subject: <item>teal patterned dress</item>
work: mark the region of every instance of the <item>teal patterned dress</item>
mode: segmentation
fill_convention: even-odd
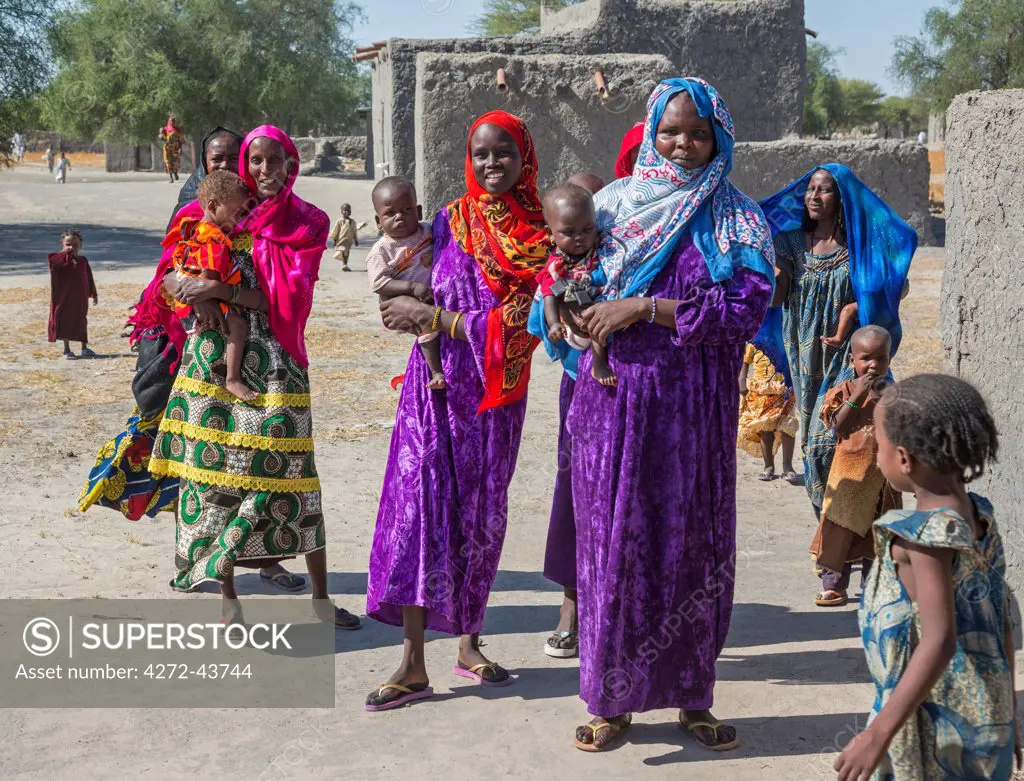
[[[873,524],[877,560],[864,591],[859,617],[862,639],[876,692],[871,718],[878,714],[894,690],[917,645],[920,632],[918,613],[897,575],[890,549],[896,537],[923,546],[955,550],[953,569],[957,647],[953,659],[918,710],[897,733],[874,776],[875,781],[1007,781],[1013,768],[1013,694],[1010,664],[1005,652],[1004,632],[1007,604],[1003,544],[992,514],[991,504],[984,498],[971,494],[980,521],[987,527],[984,538],[975,540],[970,522],[952,511],[919,512],[893,509]]]
[[[243,403],[224,389],[226,373],[225,336],[213,330],[190,334],[150,460],[150,472],[155,476],[173,476],[181,479],[176,538],[176,575],[170,585],[177,590],[189,590],[205,580],[223,582],[237,561],[275,560],[312,552],[326,545],[319,482],[314,460],[308,374],[274,339],[266,314],[246,309],[250,335],[243,358],[242,380],[260,394],[252,403]],[[258,288],[251,254],[253,241],[247,233],[233,239],[232,259],[239,265],[245,286]]]
[[[817,517],[820,513],[829,472],[836,445],[835,433],[821,421],[820,410],[827,391],[849,376],[850,337],[836,350],[821,343],[821,337],[832,336],[837,332],[840,313],[843,307],[856,301],[850,270],[848,249],[841,248],[832,253],[819,255],[806,251],[805,233],[800,229],[776,235],[775,242],[777,264],[791,275],[789,298],[783,302],[783,337],[792,376],[805,470],[805,484]]]

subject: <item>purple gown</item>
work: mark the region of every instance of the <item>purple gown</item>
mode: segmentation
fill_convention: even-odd
[[[757,332],[771,297],[771,281],[742,267],[728,283],[713,284],[703,258],[687,234],[673,258],[651,285],[649,296],[683,301],[676,313],[676,331],[643,322],[617,333],[609,348],[610,365],[618,375],[618,388],[605,388],[592,378],[590,352],[583,355],[567,425],[572,441],[572,480],[577,533],[581,677],[580,694],[591,714],[606,717],[661,708],[703,709],[712,707],[716,660],[726,639],[732,610],[736,544],[735,445],[738,421],[738,376],[745,342]]]
[[[497,570],[506,529],[508,487],[514,473],[527,400],[476,414],[483,395],[483,367],[487,312],[499,302],[484,282],[475,259],[462,251],[452,237],[444,209],[433,221],[434,251],[433,286],[436,303],[450,311],[463,312],[468,343],[450,339],[445,333],[439,337],[447,392],[427,389],[430,373],[419,347],[413,345],[397,410],[369,563],[367,615],[383,623],[402,626],[402,605],[426,607],[426,628],[453,634],[480,632],[488,599]]]
[[[577,586],[576,561],[576,526],[573,508],[571,469],[571,440],[566,434],[566,419],[573,396],[575,382],[569,374],[563,372],[559,397],[559,426],[557,456],[557,467],[544,563],[544,577],[567,589],[575,590]]]

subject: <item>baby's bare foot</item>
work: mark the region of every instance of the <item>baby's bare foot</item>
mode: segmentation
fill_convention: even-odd
[[[606,366],[599,366],[596,361],[592,366],[592,375],[601,385],[608,387],[617,387],[617,375]]]
[[[428,383],[427,387],[432,390],[443,390],[447,388],[447,384],[445,379],[443,373],[439,372],[432,375],[431,379]]]
[[[240,380],[232,380],[230,379],[225,381],[225,388],[231,393],[244,402],[250,403],[254,401],[259,394],[250,388]]]

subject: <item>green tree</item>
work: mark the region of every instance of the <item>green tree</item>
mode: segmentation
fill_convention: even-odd
[[[916,37],[897,38],[891,70],[894,76],[928,102],[933,110],[944,111],[954,96],[965,91],[981,89],[986,90],[1024,86],[1024,3],[1020,0],[952,0],[950,9],[935,7],[926,12],[921,34]]]
[[[841,51],[818,42],[810,42],[807,48],[806,73],[803,134],[812,137],[827,137],[836,129],[842,112],[843,100],[843,93],[835,60],[836,55]]]
[[[131,141],[149,141],[172,112],[187,130],[197,134],[218,123],[245,129],[265,122],[273,123],[301,135],[315,128],[323,132],[342,132],[356,125],[355,109],[365,98],[366,77],[350,59],[354,44],[349,38],[354,20],[361,17],[361,8],[349,0],[176,0],[81,0],[77,10],[60,18],[51,38],[59,70],[44,97],[43,117],[54,129],[82,138]]]
[[[916,97],[910,97],[888,96],[879,105],[879,120],[889,128],[899,129],[905,137],[927,128],[928,123],[928,105],[923,99]]]
[[[841,129],[849,129],[868,126],[879,120],[879,108],[885,93],[875,84],[867,81],[852,79],[840,79],[839,84],[842,97],[840,114],[836,119],[837,126]]]
[[[483,0],[484,12],[471,24],[471,30],[479,35],[490,36],[535,32],[540,30],[542,4],[548,11],[556,11],[579,2],[579,0]]]
[[[0,0],[0,74],[0,163],[9,163],[10,141],[15,131],[28,129],[28,124],[34,117],[35,106],[33,97],[46,81],[50,73],[50,56],[47,44],[47,31],[50,26],[55,3],[45,0]]]

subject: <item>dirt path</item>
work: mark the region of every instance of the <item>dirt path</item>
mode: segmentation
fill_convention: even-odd
[[[578,777],[599,771],[602,778],[677,778],[814,781],[829,778],[835,751],[862,725],[872,699],[852,608],[817,612],[809,605],[815,586],[806,549],[815,525],[802,489],[756,482],[758,463],[740,455],[737,602],[729,642],[720,662],[715,712],[738,727],[742,747],[720,757],[702,752],[675,727],[673,711],[641,714],[629,742],[600,760],[571,748],[573,727],[587,719],[578,695],[577,663],[549,659],[540,650],[556,619],[560,593],[540,575],[555,462],[558,370],[538,354],[501,567],[485,627],[487,651],[520,678],[508,689],[482,692],[450,674],[456,641],[439,637],[427,647],[435,700],[394,712],[372,715],[361,710],[365,694],[388,676],[399,657],[400,632],[368,621],[361,632],[339,635],[334,710],[8,710],[0,712],[0,778],[188,778],[213,775],[229,779],[407,778],[432,779]],[[9,561],[0,571],[0,597],[170,598],[174,526],[171,516],[131,523],[102,508],[78,515],[76,499],[99,446],[120,430],[132,407],[129,386],[135,361],[118,335],[125,311],[148,279],[155,247],[175,193],[155,175],[106,175],[77,168],[65,188],[31,178],[31,172],[0,173],[0,247],[12,247],[12,237],[25,236],[27,245],[0,258],[0,462],[5,490],[0,519]],[[317,446],[329,540],[330,589],[340,605],[361,613],[365,607],[366,566],[396,400],[388,380],[403,370],[412,342],[383,330],[363,273],[342,274],[327,254],[308,333]],[[101,303],[90,315],[91,339],[102,360],[67,362],[45,340],[48,294],[45,255],[65,223],[87,224],[85,251],[96,270]],[[896,370],[938,368],[940,356],[935,325],[942,252],[930,251],[916,261],[905,349]],[[302,179],[298,191],[334,215],[343,200],[352,201],[357,222],[369,218],[368,183]],[[238,578],[240,594],[269,593],[251,573]],[[365,249],[355,250],[352,265],[361,270]]]

